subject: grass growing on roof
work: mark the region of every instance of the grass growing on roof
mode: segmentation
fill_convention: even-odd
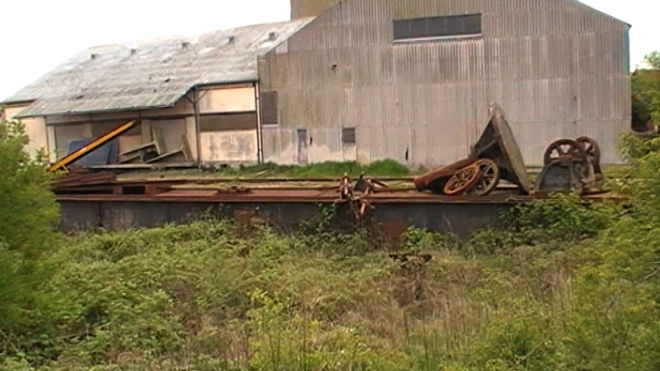
[[[305,166],[285,165],[279,165],[272,163],[245,166],[218,168],[213,171],[203,172],[199,170],[180,170],[160,172],[138,172],[122,175],[121,179],[141,178],[157,179],[168,178],[176,179],[181,178],[248,178],[252,179],[269,178],[306,178],[337,179],[345,174],[355,179],[363,173],[368,177],[392,178],[410,176],[414,173],[404,165],[392,160],[384,160],[365,165],[354,162],[324,162]]]
[[[265,177],[270,176],[280,176],[296,178],[332,178],[339,177],[345,174],[354,177],[358,176],[362,173],[369,176],[382,177],[398,177],[410,175],[410,171],[407,167],[392,160],[384,160],[372,163],[368,165],[363,165],[356,162],[327,162],[312,164],[305,166],[279,165],[271,163],[266,164],[242,167],[238,169],[229,168],[221,170],[219,174],[245,175],[247,176],[252,175]]]

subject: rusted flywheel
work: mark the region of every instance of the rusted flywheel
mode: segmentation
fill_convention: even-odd
[[[601,155],[599,146],[597,142],[591,138],[584,136],[577,139],[576,138],[576,142],[583,147],[586,153],[588,159],[592,164],[596,173],[600,173],[600,157]]]
[[[464,193],[473,189],[480,179],[480,168],[475,163],[456,172],[446,184],[444,188],[444,193],[448,195],[459,195]]]
[[[498,184],[500,179],[500,173],[498,165],[495,161],[488,159],[480,159],[475,164],[480,169],[481,177],[473,189],[469,191],[469,194],[475,196],[486,196],[494,191]]]
[[[550,144],[546,150],[544,156],[544,165],[548,165],[555,160],[571,156],[574,162],[587,161],[587,154],[583,146],[576,141],[569,139],[561,139]]]

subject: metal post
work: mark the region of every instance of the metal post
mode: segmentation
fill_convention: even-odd
[[[255,105],[256,113],[257,121],[256,119],[257,130],[256,135],[257,133],[257,151],[258,163],[261,164],[264,162],[263,145],[263,133],[261,121],[261,113],[260,94],[260,90],[259,83],[255,81],[254,85],[255,95]]]
[[[197,163],[198,167],[202,165],[201,146],[201,139],[200,120],[199,103],[200,99],[199,95],[199,91],[197,87],[194,87],[194,93],[193,104],[195,125],[196,135],[196,143]]]

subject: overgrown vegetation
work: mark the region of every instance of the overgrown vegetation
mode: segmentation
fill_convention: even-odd
[[[0,285],[0,331],[0,340],[4,331],[17,331],[30,323],[27,315],[42,297],[34,294],[46,277],[47,270],[41,257],[50,248],[54,246],[56,236],[53,229],[57,222],[58,210],[53,196],[47,188],[49,177],[40,163],[30,159],[23,149],[27,142],[24,127],[21,123],[13,121],[0,124]]]
[[[217,169],[215,173],[221,176],[267,177],[271,177],[276,176],[280,177],[301,178],[333,178],[347,174],[352,177],[356,177],[363,173],[368,176],[385,177],[397,177],[409,175],[410,171],[406,166],[392,160],[384,160],[372,163],[368,165],[363,165],[356,162],[326,162],[304,166],[297,166],[277,165],[272,163],[234,168],[230,167]]]
[[[210,218],[185,225],[121,232],[92,232],[71,238],[53,232],[58,210],[45,185],[49,180],[41,165],[29,159],[22,150],[26,139],[18,122],[0,125],[0,368],[10,370],[374,370],[520,371],[553,370],[597,370],[648,371],[660,369],[660,140],[626,136],[620,149],[631,166],[619,169],[617,190],[630,196],[629,204],[585,203],[572,195],[557,195],[550,200],[520,205],[502,216],[501,226],[477,232],[467,241],[410,227],[397,246],[372,228],[341,235],[327,230],[336,209],[330,208],[286,236],[266,226],[240,228],[229,221]],[[394,163],[385,162],[366,168],[353,164],[320,164],[303,169],[265,166],[242,169],[242,173],[316,177],[339,174],[384,176],[405,175],[408,171]],[[411,254],[407,259],[392,259],[393,251]]]
[[[290,165],[279,165],[271,163],[245,166],[206,166],[202,169],[186,170],[174,170],[158,172],[136,172],[122,175],[122,179],[141,178],[152,178],[156,179],[169,178],[201,179],[210,180],[218,178],[225,180],[230,179],[239,181],[243,179],[279,179],[283,178],[294,179],[326,179],[337,180],[345,174],[354,179],[363,174],[369,177],[386,178],[399,178],[422,173],[427,170],[423,168],[409,169],[408,167],[393,160],[383,160],[366,165],[355,162],[329,162],[317,163],[304,166]]]
[[[645,131],[651,129],[660,124],[660,52],[655,52],[646,56],[645,61],[649,68],[635,71],[631,77],[632,99],[632,115],[633,127],[639,131]]]
[[[660,202],[652,195],[660,193],[660,155],[652,150],[630,158],[634,165],[630,178],[647,180],[629,183],[632,209],[606,204],[585,205],[573,196],[565,195],[520,206],[503,216],[500,228],[478,232],[468,241],[412,228],[406,232],[397,250],[414,254],[405,262],[389,257],[394,247],[372,231],[362,230],[345,236],[327,231],[328,223],[335,210],[329,209],[294,233],[282,236],[265,226],[254,226],[248,233],[225,220],[203,220],[191,224],[136,231],[92,233],[50,242],[56,249],[46,250],[37,260],[49,265],[52,274],[32,288],[32,301],[21,307],[27,319],[14,324],[3,322],[0,361],[4,369],[97,370],[589,370],[656,370],[660,362],[658,314],[660,234]]]

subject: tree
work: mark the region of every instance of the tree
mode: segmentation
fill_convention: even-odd
[[[54,196],[49,188],[50,176],[45,169],[44,164],[30,158],[24,149],[28,141],[23,124],[17,121],[0,122],[0,330],[8,331],[21,323],[20,319],[25,317],[24,312],[32,302],[34,290],[43,280],[41,260],[42,255],[55,245],[56,234],[55,229],[58,219],[58,209]],[[4,341],[0,335],[0,344]]]
[[[645,56],[645,63],[652,69],[659,69],[660,71],[660,53],[659,51],[655,51]]]
[[[652,125],[660,125],[660,52],[656,51],[649,54],[645,57],[645,62],[649,68],[635,71],[631,77],[632,95],[632,110],[633,128],[640,131],[645,131],[650,130]]]

